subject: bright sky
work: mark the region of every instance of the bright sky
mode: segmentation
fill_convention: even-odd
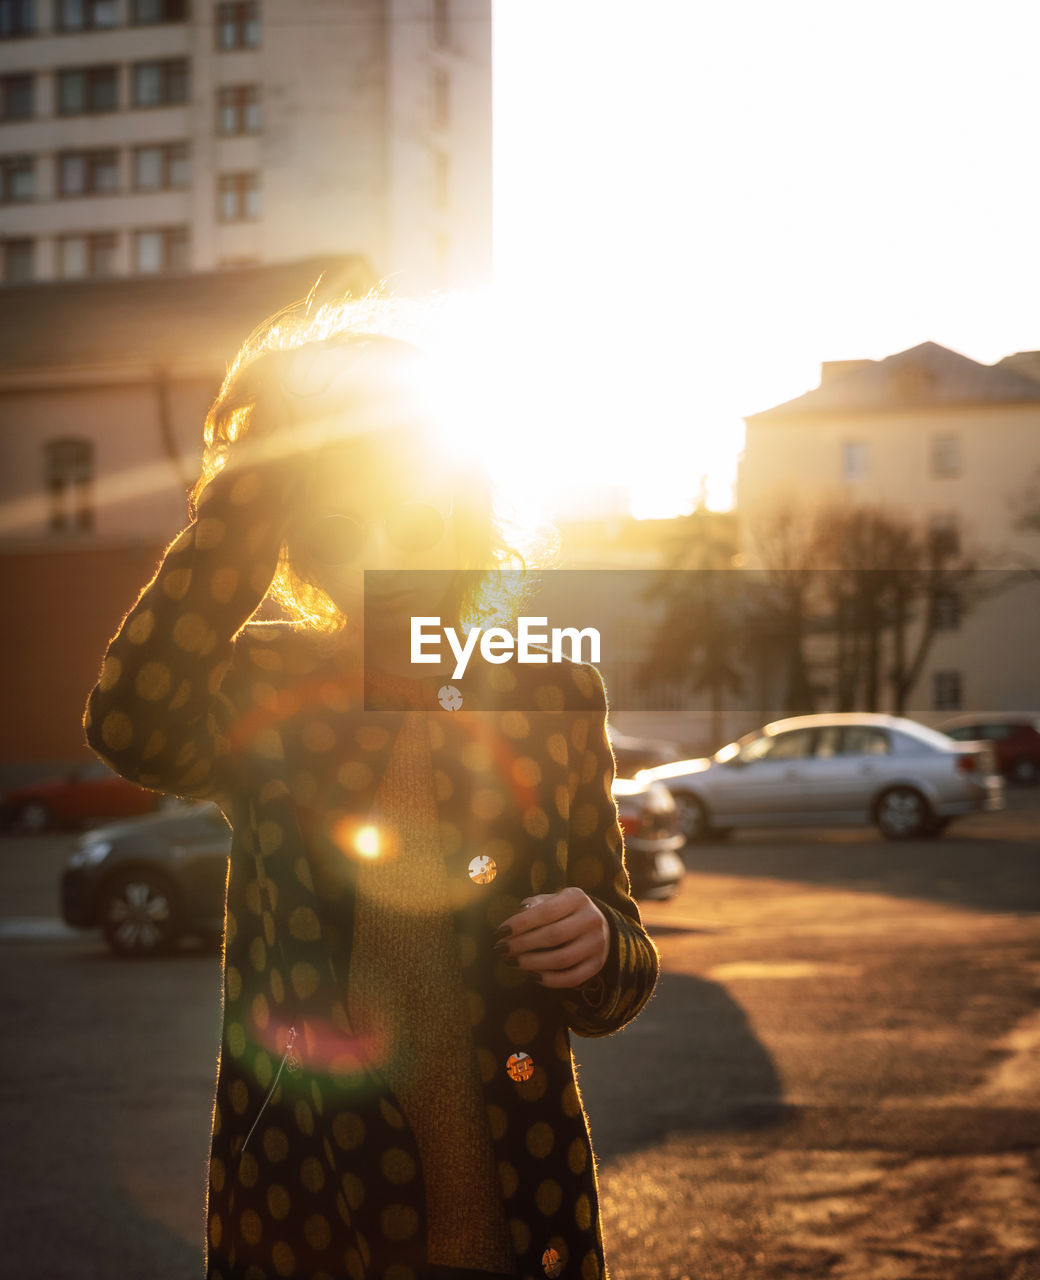
[[[494,0],[496,288],[529,378],[517,378],[513,432],[524,430],[530,445],[518,458],[513,438],[508,476],[518,484],[625,485],[637,515],[687,510],[705,473],[711,506],[728,506],[743,417],[816,386],[820,360],[884,356],[930,339],[988,363],[1016,350],[1040,348],[1040,172],[1038,168],[1040,5],[1032,0],[596,0]]]

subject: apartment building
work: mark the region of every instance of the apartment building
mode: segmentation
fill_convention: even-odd
[[[0,0],[0,279],[5,284],[155,275],[286,262],[326,254],[364,254],[377,274],[404,292],[489,283],[491,255],[491,0]]]
[[[822,366],[820,385],[803,396],[746,418],[746,444],[738,469],[737,504],[742,539],[750,568],[756,565],[756,533],[784,506],[807,520],[818,505],[879,506],[911,517],[977,566],[981,582],[993,595],[963,614],[950,607],[913,695],[913,712],[934,720],[956,710],[1031,710],[1040,708],[1040,673],[1035,660],[1040,641],[1040,535],[1021,528],[1016,518],[1031,480],[1040,480],[1040,353],[1019,353],[987,366],[931,342],[883,359],[828,362]]]

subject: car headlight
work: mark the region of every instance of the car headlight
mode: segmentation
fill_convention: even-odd
[[[112,849],[112,843],[105,841],[88,841],[80,846],[69,858],[68,867],[78,867],[94,865],[98,863],[108,856]]]

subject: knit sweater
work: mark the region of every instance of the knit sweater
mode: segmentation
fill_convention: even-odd
[[[475,1060],[449,906],[447,876],[436,840],[436,806],[424,714],[407,712],[372,807],[380,854],[357,869],[353,948],[348,987],[348,1017],[357,1032],[382,1049],[379,1063],[416,1135],[423,1168],[428,1171],[429,1262],[509,1273],[514,1261],[506,1229],[491,1142]]]

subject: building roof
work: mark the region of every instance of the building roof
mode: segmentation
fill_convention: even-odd
[[[306,296],[321,276],[320,299],[365,294],[376,282],[366,259],[355,254],[260,266],[154,278],[138,277],[98,281],[41,283],[0,289],[0,376],[7,384],[89,370],[98,375],[118,369],[212,370],[221,375],[246,336],[265,319]]]
[[[1040,379],[1040,351],[1032,350],[1010,354],[997,363],[998,368],[1010,369],[1035,380]]]
[[[930,341],[878,361],[870,360],[834,362],[824,367],[822,385],[792,400],[747,417],[748,424],[812,416],[862,414],[988,404],[1024,404],[1040,402],[1040,381],[1022,374],[1007,362],[987,366]]]

